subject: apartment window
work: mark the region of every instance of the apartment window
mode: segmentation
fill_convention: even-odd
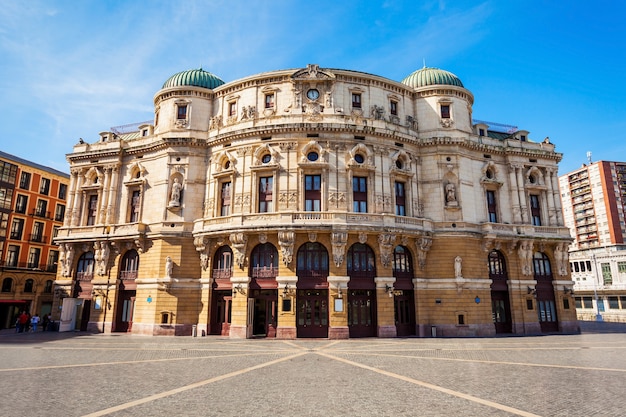
[[[593,304],[592,297],[583,297],[582,300],[583,308],[588,309],[589,309],[593,308]]]
[[[268,109],[273,109],[274,107],[274,102],[275,96],[272,92],[272,94],[266,94],[265,97],[265,108]]]
[[[46,270],[49,272],[56,272],[59,256],[59,251],[55,250],[50,250],[48,256],[47,266]]]
[[[221,205],[220,216],[226,216],[230,215],[231,199],[231,182],[223,182],[221,186]]]
[[[27,279],[25,282],[23,292],[26,293],[32,293],[34,288],[34,280],[32,279]]]
[[[185,120],[187,117],[187,105],[178,105],[177,108],[177,119],[180,120]]]
[[[231,116],[231,117],[236,115],[236,111],[237,105],[236,107],[236,102],[232,102],[228,103],[228,115]]]
[[[27,172],[22,172],[20,176],[20,179],[19,188],[27,190],[30,188],[31,174]]]
[[[53,239],[57,237],[58,235],[59,229],[60,231],[60,226],[53,226],[53,233],[52,237]]]
[[[5,278],[2,282],[2,287],[1,292],[11,292],[13,284],[13,279],[11,278]]]
[[[0,187],[0,209],[5,209],[10,210],[11,208],[12,199],[14,190],[12,188]]]
[[[50,186],[50,179],[44,178],[41,179],[40,188],[40,194],[44,195],[48,195],[49,194]]]
[[[6,265],[15,267],[18,266],[20,247],[16,245],[9,245],[7,249],[7,252]]]
[[[390,114],[393,115],[397,115],[398,113],[398,104],[396,101],[392,100],[390,102]]]
[[[405,184],[402,182],[395,182],[394,186],[395,190],[395,214],[401,216],[406,216],[406,208],[405,203],[406,205],[405,194]]]
[[[130,214],[129,221],[132,223],[137,222],[139,221],[140,205],[140,191],[138,190],[133,190],[131,195],[130,204]]]
[[[604,285],[612,285],[612,277],[610,265],[609,263],[602,263],[601,266],[602,275],[603,279]]]
[[[48,294],[52,293],[53,281],[54,280],[46,280],[43,291],[44,293]]]
[[[15,209],[16,213],[25,214],[27,210],[28,197],[27,196],[18,194],[17,196],[16,205]]]
[[[446,104],[442,104],[440,107],[441,113],[441,118],[448,119],[450,118],[450,105]]]
[[[619,309],[619,300],[617,296],[610,296],[609,295],[608,300],[609,309]]]
[[[22,236],[24,224],[24,220],[22,219],[13,219],[12,226],[11,224],[10,239],[21,240]]]
[[[321,175],[305,175],[305,211],[321,211]]]
[[[57,221],[62,222],[64,219],[65,209],[65,205],[59,204],[57,204],[55,212],[55,221]]]
[[[43,237],[44,227],[44,223],[40,222],[34,222],[33,228],[33,232],[30,240],[36,242],[41,242],[45,239]]]
[[[62,200],[64,200],[66,199],[67,189],[67,185],[65,184],[59,184],[59,189],[58,198]]]
[[[87,225],[94,225],[96,222],[97,208],[98,200],[98,196],[96,195],[89,196],[87,211]]]
[[[574,262],[573,265],[574,268],[573,268],[575,272],[580,272],[579,264],[578,262]]]
[[[11,184],[15,184],[16,180],[18,166],[8,162],[0,161],[0,181]]]
[[[35,216],[40,217],[47,217],[48,213],[47,212],[47,201],[45,200],[37,200],[37,203],[35,211]]]
[[[367,177],[353,177],[353,211],[358,212],[367,213]]]
[[[618,268],[618,272],[621,273],[626,273],[626,262],[618,262],[617,264]]]
[[[8,228],[8,222],[9,214],[7,213],[0,213],[0,238],[2,238],[6,237],[6,235]],[[0,255],[3,251],[4,247],[4,239],[0,239]]]
[[[362,107],[361,102],[362,104],[361,98],[361,94],[359,93],[352,93],[352,107],[355,108],[360,108]]]
[[[273,212],[273,177],[261,177],[259,181],[259,212]]]
[[[539,196],[537,195],[530,195],[531,215],[532,221],[532,225],[537,226],[541,226],[541,216]]]
[[[489,222],[496,223],[498,222],[497,215],[497,208],[495,192],[496,191],[488,190],[486,192],[487,203]]]

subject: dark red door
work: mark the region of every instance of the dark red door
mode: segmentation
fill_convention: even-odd
[[[130,332],[132,329],[132,324],[136,291],[134,290],[126,290],[120,289],[119,292],[116,313],[115,327],[113,331],[118,332]]]
[[[376,337],[376,295],[374,290],[349,290],[348,301],[348,317],[349,335],[351,338],[364,337]]]
[[[231,319],[231,309],[232,293],[230,290],[226,291],[220,291],[214,290],[213,296],[212,310],[210,328],[210,333],[216,335],[228,336],[229,335]]]
[[[309,290],[298,290],[297,305],[297,337],[322,338],[328,337],[328,290],[317,290],[311,289]]]
[[[512,325],[509,301],[508,292],[506,291],[491,291],[492,309],[492,317],[494,322],[496,333],[512,333]]]
[[[415,335],[416,333],[414,299],[413,291],[407,290],[396,290],[396,294],[394,298],[395,320],[397,336],[401,337]]]

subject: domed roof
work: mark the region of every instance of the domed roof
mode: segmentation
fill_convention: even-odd
[[[201,69],[194,69],[180,72],[173,75],[163,84],[162,89],[183,86],[194,86],[212,89],[225,83],[223,80],[211,73],[200,68]]]
[[[434,85],[449,85],[461,87],[464,87],[461,81],[457,76],[450,72],[436,68],[425,67],[414,72],[405,78],[402,83],[414,88],[417,88]]]

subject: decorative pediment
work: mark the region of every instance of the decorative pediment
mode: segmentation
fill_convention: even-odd
[[[328,70],[319,68],[319,65],[315,64],[308,64],[307,67],[297,71],[291,77],[295,80],[333,80],[336,78],[334,74]]]

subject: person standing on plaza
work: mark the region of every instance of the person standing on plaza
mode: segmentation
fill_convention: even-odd
[[[31,323],[31,327],[33,332],[36,332],[40,319],[40,317],[35,313],[32,317],[30,321]]]
[[[18,318],[19,328],[19,333],[21,333],[27,330],[28,328],[29,317],[25,310],[20,314]]]

